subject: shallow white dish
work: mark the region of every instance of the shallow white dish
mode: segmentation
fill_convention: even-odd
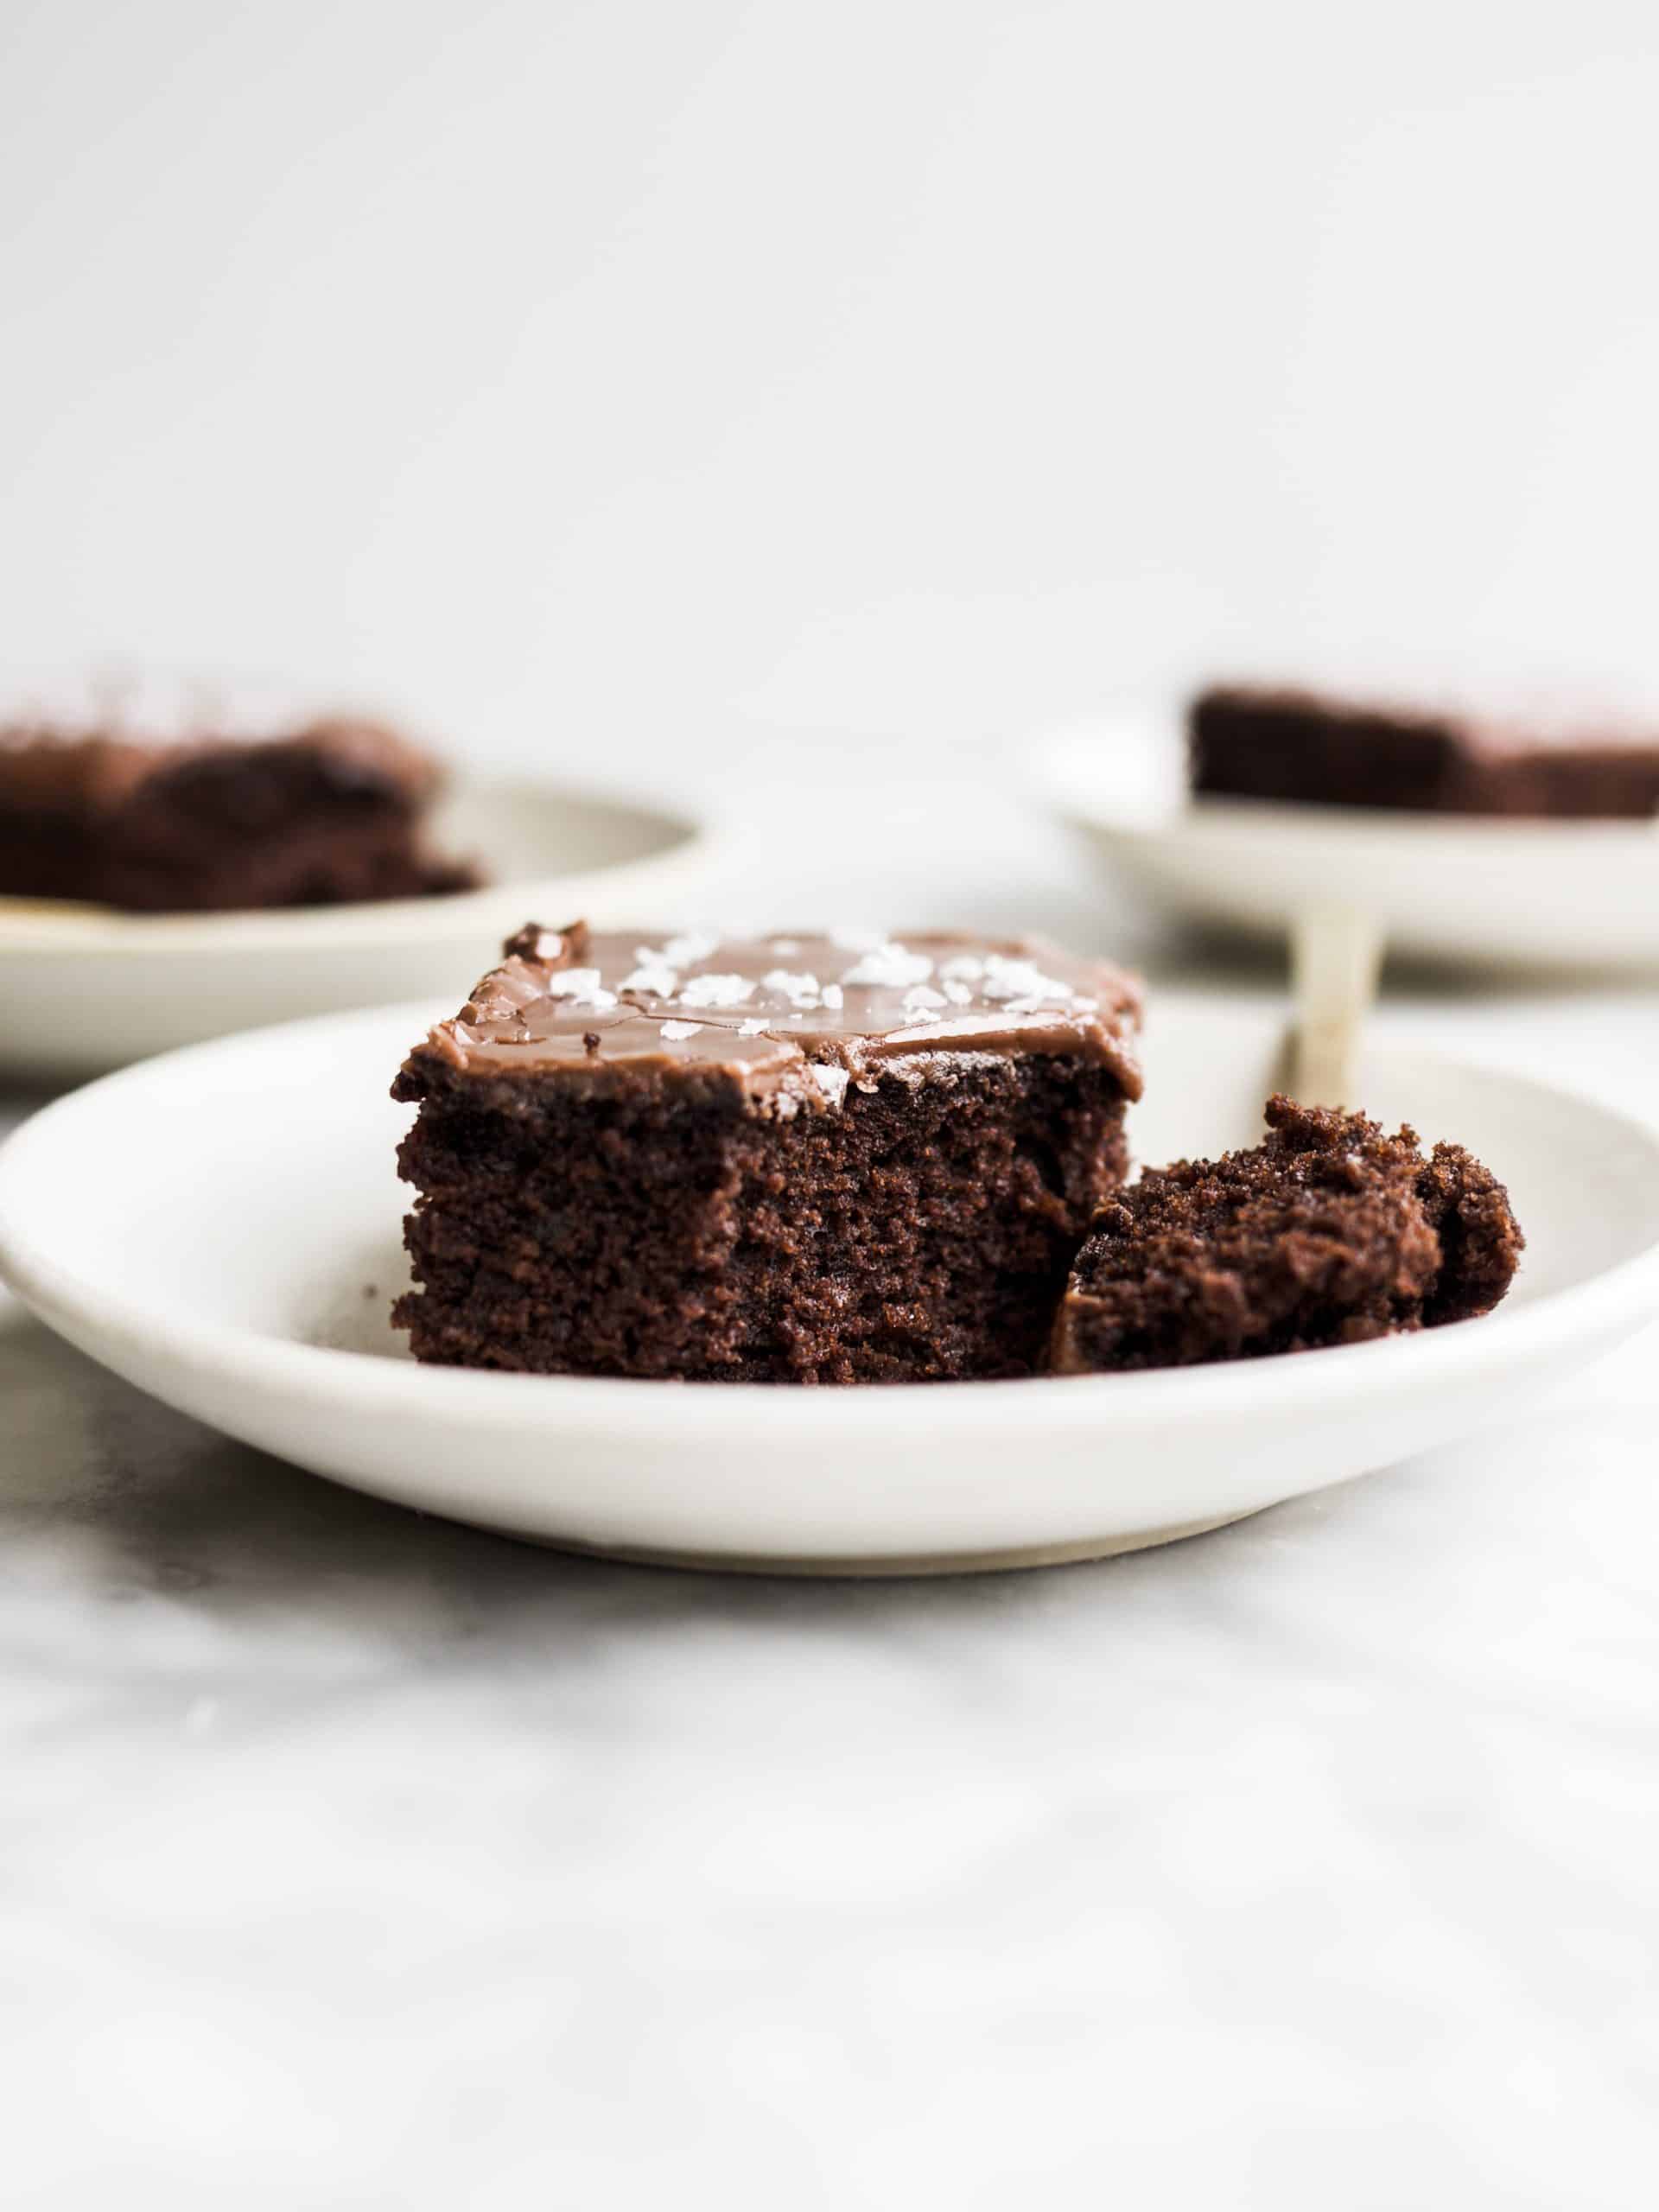
[[[1051,803],[1098,847],[1121,874],[1167,912],[1262,934],[1281,935],[1309,911],[1343,908],[1376,922],[1388,947],[1421,957],[1508,967],[1650,968],[1659,964],[1659,823],[1525,821],[1188,798],[1184,787],[1180,741],[1169,716],[1149,710],[1081,721],[1038,741],[1033,753],[1039,780]]]
[[[1116,1377],[833,1390],[520,1376],[416,1367],[387,1325],[387,1303],[405,1281],[392,1148],[411,1115],[385,1096],[394,1068],[436,1007],[367,1011],[226,1039],[124,1071],[45,1109],[0,1152],[0,1269],[39,1316],[93,1357],[169,1404],[318,1472],[392,1500],[563,1546],[716,1564],[868,1572],[1029,1563],[1126,1548],[1226,1520],[1388,1463],[1497,1418],[1637,1327],[1659,1307],[1659,1137],[1602,1107],[1510,1076],[1387,1052],[1367,1065],[1363,1094],[1371,1110],[1471,1144],[1508,1181],[1531,1243],[1518,1287],[1492,1317],[1406,1338],[1273,1360]],[[1161,1160],[1254,1139],[1281,1043],[1274,1019],[1210,996],[1164,996],[1148,1030],[1149,1090],[1134,1125],[1141,1156]]]
[[[582,914],[599,923],[673,922],[684,913],[686,892],[709,868],[709,842],[702,826],[683,811],[550,785],[461,782],[435,808],[430,836],[435,850],[478,858],[493,880],[480,890],[426,899],[289,910],[181,916],[128,915],[105,907],[0,899],[0,1065],[9,1074],[49,1079],[79,1077],[177,1046],[289,1019],[442,991],[452,996],[497,958],[503,938],[531,918],[556,923]]]

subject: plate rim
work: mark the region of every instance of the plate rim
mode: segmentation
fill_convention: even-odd
[[[771,1384],[514,1373],[435,1366],[279,1335],[243,1323],[156,1317],[140,1300],[111,1291],[54,1255],[31,1220],[49,1179],[34,1173],[33,1158],[124,1092],[168,1086],[193,1060],[284,1048],[346,1027],[380,1024],[414,1037],[435,1014],[430,1000],[307,1017],[176,1049],[97,1078],[35,1111],[0,1147],[0,1275],[41,1320],[77,1340],[90,1334],[147,1357],[164,1344],[167,1357],[201,1376],[236,1376],[334,1408],[403,1408],[421,1398],[442,1417],[521,1434],[527,1408],[538,1403],[563,1429],[626,1439],[659,1435],[664,1418],[679,1432],[706,1439],[735,1423],[764,1437],[785,1437],[798,1427],[803,1391]],[[1355,1406],[1394,1395],[1409,1379],[1511,1366],[1532,1350],[1560,1349],[1633,1332],[1659,1313],[1659,1233],[1647,1245],[1592,1277],[1462,1325],[1303,1355],[1110,1375],[818,1389],[809,1393],[814,1421],[851,1442],[874,1431],[1039,1417],[1064,1427],[1167,1426],[1171,1402],[1185,1397],[1205,1420],[1249,1413],[1263,1395],[1316,1408],[1340,1398]],[[1505,1069],[1382,1042],[1372,1057],[1399,1066],[1427,1065],[1541,1095],[1557,1107],[1586,1108],[1643,1149],[1659,1178],[1659,1127],[1593,1096]]]

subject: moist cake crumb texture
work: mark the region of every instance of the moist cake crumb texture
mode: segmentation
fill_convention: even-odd
[[[417,1286],[395,1309],[420,1359],[543,1372],[828,1382],[1023,1375],[1038,1368],[1077,1243],[1125,1170],[1124,1110],[1139,1090],[1136,988],[1118,969],[1039,945],[944,934],[804,933],[721,941],[707,933],[598,935],[577,926],[522,931],[461,1012],[414,1049],[393,1091],[420,1108],[399,1161],[419,1195],[405,1229]]]
[[[1409,1127],[1389,1137],[1365,1116],[1300,1107],[1278,1096],[1268,1106],[1268,1138],[1254,1149],[1151,1172],[1107,1203],[1078,1256],[1055,1327],[1052,1363],[1056,1372],[1077,1373],[1177,1366],[1337,1345],[1464,1320],[1488,1312],[1506,1293],[1524,1243],[1502,1185],[1460,1146],[1438,1143],[1426,1157]]]

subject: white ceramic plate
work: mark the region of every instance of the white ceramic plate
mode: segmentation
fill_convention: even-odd
[[[0,1267],[25,1301],[73,1343],[167,1402],[311,1470],[392,1500],[560,1545],[702,1562],[864,1572],[1026,1563],[1124,1548],[1215,1523],[1390,1462],[1497,1417],[1636,1328],[1659,1306],[1659,1138],[1592,1103],[1507,1076],[1386,1052],[1368,1065],[1363,1094],[1372,1110],[1469,1143],[1508,1179],[1531,1244],[1518,1288],[1494,1316],[1411,1338],[1270,1360],[1115,1377],[835,1389],[534,1377],[416,1367],[386,1324],[388,1301],[405,1281],[392,1148],[410,1116],[385,1096],[395,1066],[436,1008],[415,1007],[344,1015],[229,1039],[128,1069],[45,1109],[0,1154]],[[1208,997],[1160,1000],[1148,1034],[1149,1091],[1134,1124],[1141,1156],[1160,1160],[1253,1139],[1281,1042],[1272,1018]]]
[[[440,992],[454,996],[498,957],[502,938],[530,918],[556,922],[582,914],[598,923],[671,922],[684,912],[689,889],[709,867],[709,844],[701,825],[683,812],[555,786],[507,782],[458,784],[435,807],[430,836],[435,850],[478,857],[493,880],[481,890],[428,899],[231,914],[136,917],[92,906],[0,899],[0,1065],[8,1073],[46,1079],[76,1078],[179,1046],[299,1016]]]
[[[1121,873],[1166,911],[1261,934],[1282,934],[1309,910],[1347,908],[1378,924],[1389,947],[1422,957],[1506,967],[1650,968],[1659,963],[1659,823],[1516,821],[1189,798],[1184,788],[1180,741],[1169,717],[1148,711],[1077,723],[1037,743],[1034,758],[1042,789],[1064,817],[1083,830]]]

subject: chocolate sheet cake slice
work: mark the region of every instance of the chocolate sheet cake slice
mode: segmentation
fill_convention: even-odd
[[[316,720],[282,734],[143,734],[114,715],[102,729],[29,719],[0,728],[0,895],[93,902],[133,912],[182,912],[315,906],[423,895],[468,887],[476,872],[431,856],[422,845],[423,820],[442,780],[435,763],[388,728],[355,718]]]
[[[943,934],[790,936],[719,942],[709,936],[597,935],[581,926],[523,931],[462,1010],[410,1052],[392,1093],[420,1109],[398,1158],[419,1196],[405,1228],[417,1284],[395,1311],[423,1361],[543,1372],[828,1382],[1025,1375],[1039,1365],[1072,1255],[1096,1209],[1125,1173],[1125,1104],[1139,1094],[1136,987],[1117,969],[1039,944]]]
[[[1298,689],[1236,684],[1211,687],[1192,702],[1188,728],[1190,776],[1195,793],[1344,806],[1515,817],[1642,817],[1659,813],[1659,729],[1592,714],[1564,716],[1555,709],[1498,715],[1454,706],[1339,697]]]
[[[1078,1373],[1185,1365],[1341,1344],[1459,1321],[1488,1312],[1506,1293],[1524,1243],[1502,1185],[1461,1147],[1438,1143],[1425,1159],[1409,1127],[1389,1137],[1364,1116],[1301,1107],[1276,1096],[1265,1109],[1270,1133],[1263,1145],[1209,1162],[1184,1162],[1147,1173],[1107,1205],[1079,1255],[1055,1330],[1052,1363],[1057,1372]]]

